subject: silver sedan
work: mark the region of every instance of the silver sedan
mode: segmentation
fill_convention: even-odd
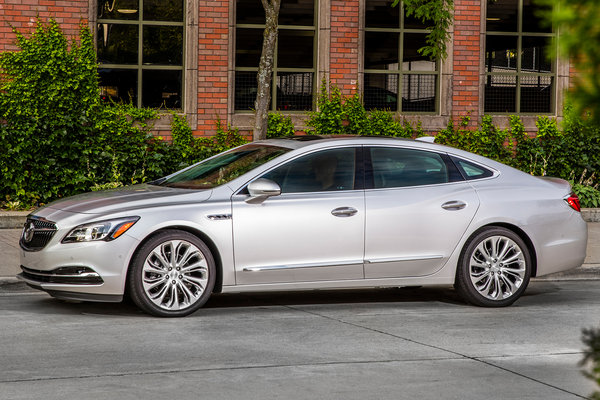
[[[65,198],[37,210],[29,216],[20,241],[22,271],[19,278],[59,299],[119,302],[127,292],[141,309],[156,316],[186,316],[202,306],[212,293],[258,291],[430,285],[453,286],[468,303],[481,306],[508,306],[521,296],[531,278],[578,267],[584,259],[588,232],[580,214],[579,201],[565,180],[534,177],[494,161],[470,153],[422,141],[386,138],[304,138],[255,142],[227,151],[152,183]]]

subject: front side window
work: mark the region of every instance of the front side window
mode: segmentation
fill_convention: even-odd
[[[555,63],[549,59],[548,49],[555,35],[550,26],[544,23],[539,13],[544,10],[532,0],[487,0],[485,58],[486,74],[484,112],[489,113],[552,113],[556,78]]]
[[[438,184],[453,182],[461,179],[457,177],[457,173],[447,161],[440,154],[432,152],[412,149],[396,148],[373,147],[369,149],[372,167],[373,185],[374,189],[405,187]]]
[[[364,77],[364,102],[367,109],[383,109],[408,113],[436,112],[438,95],[439,70],[438,63],[421,54],[417,51],[426,45],[426,38],[428,31],[423,23],[413,18],[405,16],[401,4],[392,8],[390,0],[367,0],[365,18]]]
[[[99,0],[97,4],[97,49],[101,95],[103,99],[132,104],[139,107],[182,109],[184,58],[184,26],[185,4],[184,0],[163,1],[159,0]]]
[[[342,148],[316,152],[293,160],[267,173],[262,177],[275,181],[280,186],[282,193],[294,193],[351,190],[355,188],[356,152],[355,148]]]
[[[275,54],[271,97],[272,101],[271,110],[304,111],[313,109],[313,101],[316,48],[316,2],[312,0],[284,0],[281,5],[279,17],[279,28]],[[265,18],[264,10],[260,0],[236,0],[235,85],[235,111],[249,111],[253,109],[257,91],[257,74],[262,47]]]

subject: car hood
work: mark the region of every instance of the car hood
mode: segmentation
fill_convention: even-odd
[[[198,190],[178,189],[146,184],[141,184],[115,189],[81,194],[55,201],[37,210],[34,214],[48,214],[55,210],[71,213],[90,214],[102,214],[124,212],[142,208],[159,207],[176,204],[196,203],[207,200],[211,196],[212,190]]]

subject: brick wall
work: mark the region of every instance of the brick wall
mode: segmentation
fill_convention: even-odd
[[[344,95],[353,94],[357,88],[359,57],[358,47],[359,29],[359,4],[358,0],[331,0],[331,30],[330,53],[330,79],[331,83],[338,86]]]
[[[225,123],[227,122],[228,78],[228,42],[229,0],[199,0],[198,27],[198,125],[196,134],[203,135],[211,135],[215,133],[215,122],[218,116]]]
[[[481,48],[480,44],[481,26],[481,0],[455,0],[455,17],[453,51],[453,65],[454,73],[452,79],[452,117],[456,122],[463,116],[470,114],[472,127],[476,125],[479,117],[480,99],[480,60]]]
[[[53,18],[59,23],[65,34],[69,37],[73,37],[78,36],[80,21],[87,21],[89,13],[89,0],[0,0],[0,52],[16,50],[15,44],[15,36],[11,29],[11,25],[23,33],[27,34],[31,31],[35,24],[36,16],[39,16],[45,23],[49,18]]]

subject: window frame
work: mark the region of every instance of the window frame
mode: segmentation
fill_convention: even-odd
[[[300,68],[278,67],[278,62],[279,34],[275,44],[271,90],[271,105],[268,110],[271,112],[284,112],[287,114],[303,114],[315,110],[316,104],[317,75],[318,71],[317,67],[319,51],[318,47],[319,41],[319,31],[318,27],[319,9],[319,0],[314,0],[313,3],[314,12],[313,17],[313,25],[278,25],[278,31],[313,31],[313,41],[312,68]],[[277,76],[278,72],[287,73],[313,73],[311,110],[277,110]],[[234,42],[232,54],[233,76],[233,94],[232,108],[234,114],[248,114],[253,113],[252,109],[237,109],[235,102],[235,93],[237,83],[235,77],[237,72],[258,72],[259,66],[253,67],[238,67],[236,58],[237,42],[237,29],[253,29],[260,30],[261,35],[265,28],[265,24],[237,24],[237,0],[234,0],[234,16],[232,29],[234,38]]]
[[[486,23],[485,30],[484,46],[482,63],[484,71],[483,96],[482,106],[484,114],[491,115],[521,115],[526,116],[549,115],[556,115],[557,111],[558,67],[558,61],[556,57],[552,57],[551,64],[552,72],[522,72],[523,48],[523,38],[526,37],[546,38],[550,39],[554,48],[556,48],[556,40],[558,35],[554,26],[551,32],[529,32],[523,30],[523,21],[524,7],[523,0],[515,0],[517,3],[517,31],[488,31],[487,28],[488,15],[487,0],[486,0],[485,19]],[[550,110],[547,112],[521,112],[521,79],[524,77],[550,77],[552,80],[552,91],[550,101]],[[493,69],[493,65],[486,66],[487,60],[487,40],[488,36],[504,36],[517,38],[517,46],[516,53],[517,63],[515,72],[492,72],[488,69]],[[516,81],[515,92],[515,111],[503,112],[485,110],[486,98],[486,90],[488,83],[494,76],[507,77],[515,77]]]
[[[404,50],[404,42],[406,34],[429,34],[431,30],[424,28],[405,28],[405,12],[402,0],[396,7],[400,7],[399,11],[399,24],[397,28],[382,28],[368,27],[366,23],[366,10],[363,14],[364,24],[364,35],[366,36],[368,32],[395,34],[399,35],[398,44],[398,70],[376,69],[370,69],[364,68],[363,74],[397,75],[398,79],[397,90],[398,90],[397,101],[397,109],[391,112],[400,113],[406,115],[440,115],[442,64],[439,58],[435,60],[435,71],[404,70],[403,64]],[[434,111],[404,111],[402,108],[402,101],[403,79],[404,75],[432,75],[436,77],[434,100]],[[366,40],[363,41],[362,63],[365,65],[366,49]],[[368,0],[365,0],[365,7]],[[363,97],[364,95],[364,86],[363,88]]]
[[[98,63],[98,69],[113,69],[137,71],[137,103],[132,105],[138,108],[144,107],[142,103],[143,95],[143,71],[153,70],[154,71],[181,71],[181,108],[169,109],[185,113],[187,108],[186,105],[186,76],[188,32],[187,15],[189,4],[189,0],[182,0],[182,21],[166,21],[144,20],[143,15],[144,0],[137,0],[139,7],[137,19],[111,19],[98,17],[98,3],[103,0],[96,0],[91,2],[90,13],[90,22],[93,27],[95,42],[97,43],[98,24],[130,25],[138,27],[138,35],[137,60],[136,64],[128,64]],[[143,34],[144,26],[158,26],[181,27],[182,31],[182,58],[181,65],[144,65],[143,60]],[[165,108],[159,107],[158,111]]]

